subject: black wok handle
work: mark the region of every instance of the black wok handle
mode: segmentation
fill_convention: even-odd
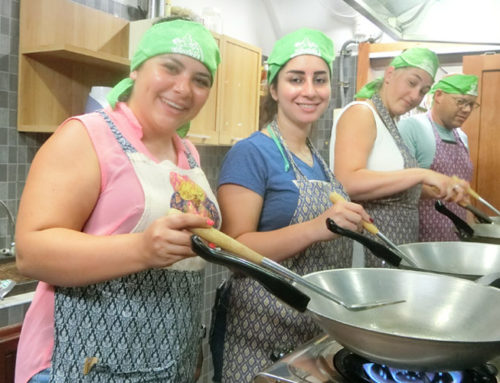
[[[472,205],[468,204],[464,204],[464,205],[459,204],[459,205],[473,213],[480,223],[487,223],[489,224],[493,223],[493,222],[490,217],[480,210]]]
[[[488,274],[481,277],[477,279],[476,280],[475,282],[482,285],[496,287],[496,288],[500,288],[500,272],[495,272],[497,273]]]
[[[435,204],[435,208],[437,211],[451,219],[455,226],[458,231],[460,237],[466,239],[473,237],[475,231],[468,224],[455,214],[447,208],[445,206],[442,201],[436,200]]]
[[[230,268],[235,269],[256,280],[261,284],[272,294],[299,312],[304,312],[307,308],[310,298],[285,279],[266,269],[222,250],[218,249],[212,249],[207,246],[200,237],[194,234],[191,238],[191,246],[194,252],[209,262],[219,264]]]
[[[370,250],[376,256],[384,260],[395,267],[399,267],[401,262],[402,258],[400,257],[389,248],[371,239],[353,231],[343,228],[339,226],[331,219],[327,217],[326,222],[327,228],[331,231],[337,234],[348,237],[362,244]]]

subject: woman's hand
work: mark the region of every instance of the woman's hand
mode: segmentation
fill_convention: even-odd
[[[467,191],[470,186],[467,181],[454,177],[450,177],[434,171],[429,170],[424,178],[423,182],[425,189],[425,193],[428,198],[441,199],[447,202],[452,202],[459,203],[468,201],[468,196]]]
[[[317,241],[324,240],[329,240],[339,236],[331,232],[326,225],[326,218],[332,218],[338,226],[349,230],[361,232],[363,228],[362,224],[363,221],[372,222],[371,218],[361,205],[356,203],[350,202],[344,200],[342,201],[338,201],[322,214],[310,222],[314,224],[318,237]]]
[[[146,268],[156,268],[167,267],[185,258],[195,256],[191,248],[191,235],[190,228],[207,228],[214,224],[212,220],[194,214],[171,214],[160,218],[154,221],[142,234],[143,259]]]

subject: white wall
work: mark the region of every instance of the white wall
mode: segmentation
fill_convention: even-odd
[[[189,9],[202,17],[204,7],[213,7],[220,11],[222,23],[222,33],[229,36],[259,47],[263,50],[263,54],[268,54],[275,39],[274,31],[263,1],[268,1],[266,0],[172,0],[172,6],[177,6]]]

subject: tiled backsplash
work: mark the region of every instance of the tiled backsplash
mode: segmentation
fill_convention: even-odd
[[[19,0],[2,0],[0,4],[0,199],[5,202],[15,216],[27,173],[34,155],[40,146],[50,135],[39,133],[23,133],[17,131],[17,86],[19,30]],[[332,122],[333,108],[340,106],[334,97],[338,92],[338,79],[334,79],[332,86],[333,90],[333,97],[330,107],[318,124],[312,135],[312,140],[323,156],[328,162],[328,144]],[[229,147],[215,147],[199,146],[199,151],[203,168],[212,187],[215,191],[220,166]],[[204,290],[205,295],[203,311],[203,322],[208,326],[210,322],[211,310],[215,289],[228,272],[220,266],[209,264],[206,270]],[[79,0],[75,2],[101,10],[129,20],[135,20],[138,16],[136,11],[126,6],[121,2],[115,2],[111,0]],[[204,353],[205,357],[202,375],[200,382],[211,382],[212,371],[208,345],[205,339],[204,346]],[[18,321],[22,319],[26,306],[13,308],[8,312],[0,312],[0,320],[13,320]],[[7,245],[8,222],[4,214],[0,211],[0,249]],[[346,71],[349,82],[354,83],[356,74],[352,72]],[[334,64],[334,73],[338,73],[338,59]]]

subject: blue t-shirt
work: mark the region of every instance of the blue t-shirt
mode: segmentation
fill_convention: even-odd
[[[275,142],[268,136],[260,132],[255,132],[249,137],[239,142],[230,149],[224,159],[219,178],[219,186],[226,184],[237,184],[255,192],[263,197],[263,205],[257,231],[269,231],[281,228],[289,225],[298,202],[299,192],[295,182],[296,177],[291,165],[286,173],[284,160]],[[313,167],[309,166],[293,154],[293,159],[298,167],[309,180],[329,181],[315,155]]]

